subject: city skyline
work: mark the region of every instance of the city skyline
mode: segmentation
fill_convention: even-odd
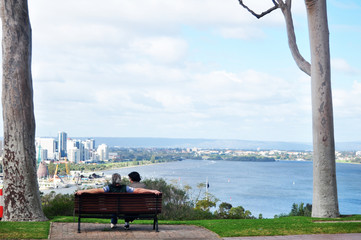
[[[36,136],[55,136],[60,128],[73,136],[86,137],[140,137],[230,139],[296,142],[312,142],[311,101],[310,78],[296,67],[288,47],[284,20],[280,9],[259,20],[255,18],[239,5],[238,0],[220,1],[212,0],[204,2],[189,0],[171,3],[165,0],[119,1],[109,1],[105,4],[95,0],[63,1],[32,0],[28,3],[33,36],[32,65],[36,127]],[[336,142],[361,141],[361,110],[361,62],[358,54],[361,50],[361,21],[358,16],[361,5],[357,0],[339,1],[327,1],[330,38],[335,135]],[[303,1],[294,1],[292,7],[295,29],[300,51],[310,62],[307,18]],[[267,9],[272,0],[257,1],[253,7],[260,11]],[[3,133],[3,125],[1,121],[0,129]]]
[[[101,161],[109,159],[109,155],[108,146],[103,143],[100,144],[96,147],[94,139],[80,139],[72,138],[68,137],[67,132],[59,131],[57,137],[36,137],[35,142],[37,161],[39,163],[45,160],[52,160],[56,161],[63,160],[67,159],[67,161],[75,163],[84,162],[94,162]]]

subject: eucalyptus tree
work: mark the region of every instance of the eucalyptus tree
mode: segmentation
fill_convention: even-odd
[[[45,221],[46,219],[42,210],[36,172],[35,135],[35,122],[33,102],[33,91],[31,69],[32,37],[27,0],[1,0],[0,5],[2,25],[2,68],[3,72],[2,81],[2,98],[4,133],[4,151],[3,162],[4,184],[3,190],[4,198],[4,221]]]
[[[339,215],[336,177],[335,152],[332,99],[331,88],[330,59],[329,34],[327,15],[326,0],[305,0],[308,22],[311,59],[311,63],[305,60],[300,53],[297,46],[291,10],[291,0],[272,0],[273,6],[260,14],[256,13],[245,4],[243,0],[239,0],[240,5],[249,11],[255,17],[260,18],[268,14],[277,9],[281,9],[285,19],[289,46],[293,57],[298,67],[304,72],[311,77],[312,117],[313,139],[313,190],[312,217],[338,217]]]

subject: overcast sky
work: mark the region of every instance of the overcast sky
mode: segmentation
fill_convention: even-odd
[[[312,142],[310,77],[299,70],[292,58],[287,43],[284,19],[279,9],[258,21],[239,5],[238,0],[106,0],[29,0],[29,8],[33,37],[32,72],[37,136],[56,136],[58,131],[66,131],[69,137],[137,137],[200,138]],[[360,17],[361,3],[356,0],[327,0],[330,37],[335,134],[336,142],[361,141],[361,21]],[[304,1],[293,1],[292,9],[298,44],[302,55],[310,62],[307,21]],[[271,0],[258,0],[253,7],[263,11],[273,4]]]

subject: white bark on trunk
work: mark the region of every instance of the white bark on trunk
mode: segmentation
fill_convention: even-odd
[[[332,97],[331,90],[330,56],[329,45],[329,35],[327,17],[326,0],[305,0],[307,10],[310,40],[311,54],[311,81],[312,101],[313,135],[313,194],[312,217],[339,217],[336,177],[335,154],[333,119]]]
[[[329,39],[327,16],[326,0],[305,0],[307,11],[309,29],[311,54],[311,65],[300,54],[297,46],[292,17],[291,12],[291,0],[271,0],[275,4],[277,2],[283,13],[286,23],[289,46],[293,57],[299,68],[311,77],[312,105],[313,139],[313,196],[312,217],[338,217],[339,213],[337,192],[335,154],[332,101],[331,86]],[[261,14],[256,14],[245,5],[243,1],[239,0],[240,4],[255,16],[260,18],[276,9],[273,7]]]
[[[41,203],[36,173],[35,138],[35,125],[33,101],[33,94],[31,70],[31,29],[28,12],[28,5],[26,0],[1,0],[2,40],[3,68],[2,91],[3,118],[4,128],[4,160],[3,158],[4,184],[3,192],[4,198],[4,221],[43,221],[47,220],[42,211]]]

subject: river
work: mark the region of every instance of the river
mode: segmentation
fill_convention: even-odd
[[[289,213],[293,203],[312,203],[312,162],[300,161],[253,162],[217,161],[195,160],[186,160],[182,161],[126,168],[115,170],[103,171],[107,175],[117,172],[123,176],[132,171],[138,171],[143,178],[164,178],[170,183],[177,185],[181,187],[189,184],[192,188],[192,192],[191,196],[195,196],[199,191],[197,187],[198,183],[205,183],[207,178],[209,183],[209,193],[214,194],[219,200],[218,205],[222,202],[227,202],[235,206],[243,206],[246,210],[250,210],[252,214],[257,217],[260,213],[266,218],[273,218],[275,214]],[[336,166],[340,214],[361,214],[361,164],[351,164],[337,163]],[[70,193],[74,192],[75,188],[68,188],[66,189],[56,189],[57,192],[64,193]]]

